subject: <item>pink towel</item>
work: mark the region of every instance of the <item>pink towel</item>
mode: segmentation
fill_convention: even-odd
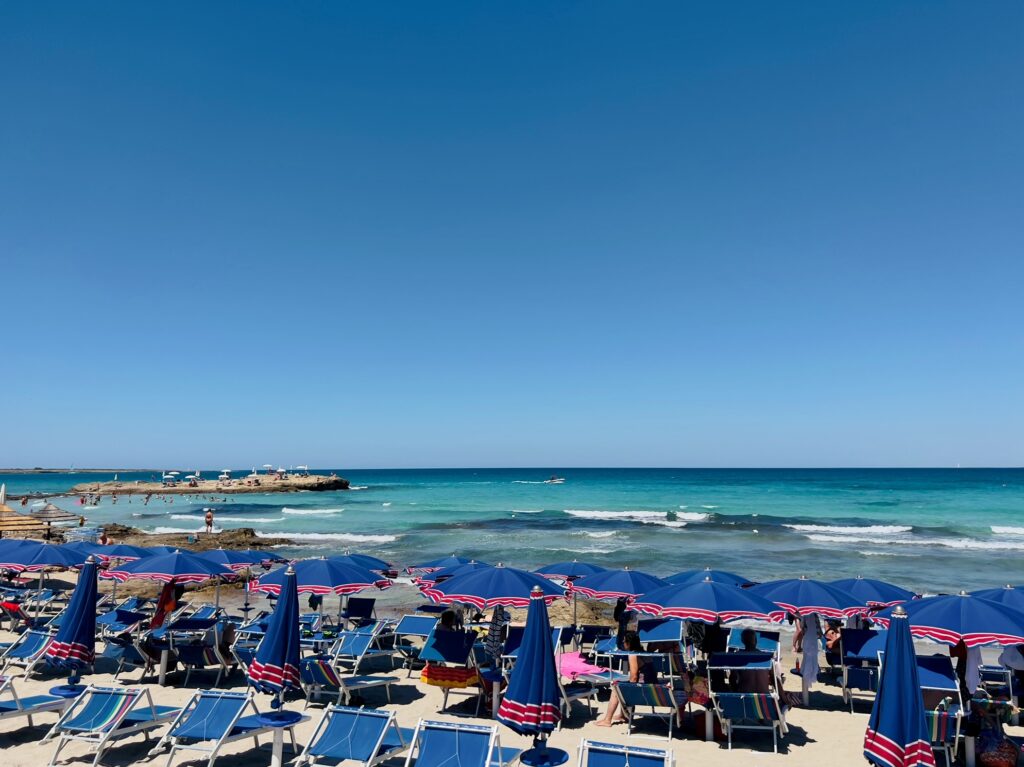
[[[574,680],[580,675],[607,672],[606,668],[591,664],[584,660],[580,652],[575,652],[571,653],[563,653],[559,656],[559,671],[562,676]]]

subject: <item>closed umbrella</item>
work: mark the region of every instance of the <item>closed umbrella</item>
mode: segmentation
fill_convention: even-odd
[[[295,568],[289,565],[286,569],[276,606],[268,621],[267,631],[248,670],[249,678],[253,686],[264,692],[276,694],[280,702],[285,691],[300,686],[300,643],[298,594]]]
[[[482,568],[446,579],[423,590],[424,595],[436,603],[447,604],[458,602],[471,605],[480,611],[497,606],[520,607],[529,606],[534,588],[538,588],[544,600],[550,602],[566,594],[563,590],[544,577],[519,569],[506,567],[500,563],[496,566]]]
[[[786,612],[769,600],[732,585],[720,583],[708,578],[702,582],[666,586],[638,596],[632,606],[639,611],[660,617],[670,617],[710,624],[741,619],[747,619],[780,622],[784,619]]]
[[[81,571],[66,612],[55,637],[46,651],[47,661],[52,665],[70,669],[69,686],[77,685],[81,669],[92,664],[95,658],[96,613],[97,595],[97,564],[95,558],[90,556]]]
[[[892,612],[886,643],[885,656],[878,684],[878,688],[865,736],[863,753],[868,760],[879,767],[934,767],[935,761],[921,693],[914,647],[905,609],[898,605]]]

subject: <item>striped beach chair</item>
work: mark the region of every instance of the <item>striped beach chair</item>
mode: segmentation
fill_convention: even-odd
[[[916,658],[919,682],[925,706],[926,719],[930,730],[932,748],[943,752],[949,765],[956,758],[961,735],[962,723],[966,713],[961,694],[960,686],[950,657],[945,655],[918,655]],[[880,658],[884,659],[884,653],[880,653]]]
[[[413,739],[413,730],[399,727],[394,712],[372,710],[339,706],[330,706],[325,710],[312,735],[309,742],[295,762],[295,767],[326,765],[335,765],[345,762],[371,767],[399,755],[408,749]]]
[[[425,720],[421,719],[417,724],[404,767],[449,767],[453,764],[463,767],[504,767],[513,763],[519,756],[521,750],[501,747],[497,725],[488,726]]]
[[[728,748],[732,749],[733,730],[771,730],[773,741],[773,749],[777,754],[779,737],[785,735],[787,731],[783,708],[779,701],[777,693],[779,686],[776,679],[772,684],[772,689],[764,692],[735,692],[711,688],[710,693],[713,708],[720,721],[728,739]],[[726,673],[750,671],[768,672],[774,680],[774,659],[772,654],[767,652],[729,652],[712,654],[708,660],[708,670]]]
[[[0,657],[1,668],[0,674],[6,674],[11,667],[22,668],[25,676],[29,676],[44,660],[46,651],[54,639],[48,631],[30,630],[22,634]]]
[[[420,654],[420,659],[426,662],[419,679],[423,683],[441,688],[443,697],[441,711],[447,708],[450,694],[454,691],[477,696],[476,712],[478,716],[484,689],[479,668],[475,660],[474,648],[476,634],[471,631],[452,631],[434,629],[428,637]],[[475,692],[470,692],[470,688],[475,688]]]
[[[578,750],[578,767],[673,767],[674,759],[672,751],[667,749],[654,749],[642,748],[630,745],[612,744],[582,738]]]
[[[306,696],[306,707],[310,702],[319,701],[325,691],[337,695],[336,704],[350,703],[352,695],[374,687],[384,687],[388,702],[391,702],[390,685],[401,681],[396,676],[345,675],[334,664],[331,658],[324,656],[314,656],[300,660],[300,683]]]
[[[113,742],[141,733],[148,739],[149,731],[170,721],[180,712],[180,708],[154,705],[149,690],[142,688],[111,688],[88,686],[61,716],[57,722],[44,738],[43,743],[57,738],[57,746],[48,767],[53,767],[63,749],[74,742],[86,743],[96,752],[92,764],[97,765]]]
[[[627,718],[627,735],[633,735],[635,721],[638,717],[649,716],[657,717],[667,723],[669,741],[673,735],[673,725],[677,720],[680,708],[686,706],[686,694],[681,690],[675,690],[670,682],[658,683],[643,683],[621,682],[614,685],[613,689]]]
[[[33,716],[42,713],[63,711],[72,702],[68,699],[50,695],[38,695],[21,698],[15,690],[12,677],[0,676],[0,721],[17,718],[26,717],[30,727],[34,726]]]
[[[852,629],[842,628],[840,636],[840,652],[842,668],[841,680],[844,700],[848,702],[852,714],[855,692],[877,692],[879,674],[878,651],[884,651],[887,634],[887,630],[863,629]]]

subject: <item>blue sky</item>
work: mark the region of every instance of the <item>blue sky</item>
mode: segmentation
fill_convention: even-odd
[[[246,465],[268,461],[342,467],[557,465],[685,466],[1024,465],[1024,99],[1024,6],[1019,3],[443,3],[179,3],[162,6],[127,3],[5,4],[0,12],[0,236],[5,316],[0,465]]]

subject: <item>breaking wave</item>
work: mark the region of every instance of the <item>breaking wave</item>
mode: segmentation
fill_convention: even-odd
[[[399,536],[391,535],[368,535],[352,533],[292,533],[255,531],[256,536],[263,538],[276,538],[284,536],[297,541],[309,541],[314,542],[327,540],[366,543],[389,543],[398,540]]]
[[[897,525],[842,526],[837,526],[806,524],[786,524],[782,526],[801,532],[826,533],[849,535],[867,534],[892,535],[910,532],[913,530],[913,526]]]
[[[301,509],[286,507],[282,507],[282,513],[289,515],[327,515],[340,513],[344,511],[344,508],[305,509]]]

